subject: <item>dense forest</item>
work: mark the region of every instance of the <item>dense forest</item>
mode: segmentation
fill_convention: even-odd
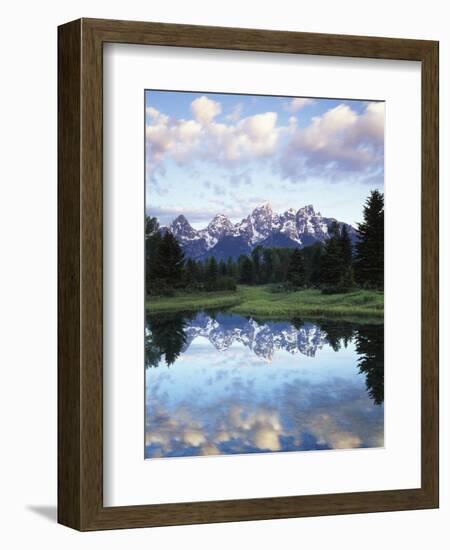
[[[318,288],[324,293],[338,293],[349,292],[357,287],[383,290],[384,258],[384,195],[376,190],[370,193],[363,208],[363,222],[358,224],[356,242],[352,244],[346,227],[333,223],[329,229],[329,237],[324,241],[302,248],[265,248],[258,246],[253,249],[250,255],[242,255],[236,260],[218,261],[213,257],[200,261],[185,258],[182,250],[175,237],[168,231],[161,231],[156,218],[147,217],[145,226],[146,284],[146,295],[174,295],[178,292],[193,293],[202,291],[235,290],[238,284],[249,285],[271,284],[281,292],[306,288]]]

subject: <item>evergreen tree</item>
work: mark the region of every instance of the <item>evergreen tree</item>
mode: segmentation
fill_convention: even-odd
[[[232,278],[235,279],[237,278],[237,267],[232,257],[228,257],[227,263],[226,265],[227,275]]]
[[[276,250],[272,248],[272,271],[269,281],[274,283],[283,281],[283,267],[281,263],[280,257]]]
[[[251,253],[253,265],[254,282],[259,283],[261,279],[261,266],[262,247],[259,245],[255,247]]]
[[[189,284],[193,284],[198,282],[199,278],[198,270],[196,262],[192,259],[190,258],[186,261],[185,268],[185,272],[186,282]]]
[[[376,288],[383,288],[384,280],[384,195],[377,190],[373,190],[370,194],[365,204],[363,213],[364,221],[358,225],[358,239],[356,243],[355,268],[355,274],[358,284],[365,286]]]
[[[240,282],[244,284],[249,284],[247,285],[253,284],[254,280],[253,263],[246,255],[241,263],[240,276]]]
[[[155,277],[161,280],[170,287],[178,286],[182,282],[184,263],[184,254],[176,239],[171,232],[166,231],[158,248],[158,252],[155,261]]]
[[[298,288],[304,286],[305,282],[305,268],[303,256],[299,248],[295,248],[291,256],[287,273],[287,281],[291,283],[294,287]]]
[[[276,252],[279,257],[280,261],[279,271],[278,272],[277,279],[280,283],[286,281],[288,268],[289,267],[290,259],[292,253],[292,249],[288,248],[276,248]]]
[[[159,232],[160,227],[158,222],[156,218],[152,217],[146,216],[145,221],[145,237],[146,239],[150,237],[156,233]]]
[[[352,245],[346,225],[342,225],[340,236],[340,241],[342,252],[342,260],[344,267],[348,267],[352,265],[353,255],[353,249]]]
[[[207,262],[205,270],[205,283],[208,290],[214,290],[216,285],[219,273],[219,267],[216,259],[212,256]]]
[[[162,239],[158,222],[155,217],[146,217],[145,222],[145,272],[146,294],[151,294],[158,290],[155,284],[157,265],[157,258],[159,249]]]
[[[195,262],[196,265],[197,277],[198,282],[202,283],[205,282],[205,264],[200,261]]]
[[[273,260],[273,250],[264,248],[263,251],[263,263],[261,271],[262,282],[265,283],[271,282],[271,278],[273,274],[274,269]]]
[[[221,277],[222,276],[226,276],[227,274],[227,268],[226,264],[223,259],[221,259],[218,266],[218,271]]]
[[[321,263],[321,281],[327,291],[336,291],[339,285],[343,272],[344,263],[343,262],[339,228],[336,222],[333,222],[329,230],[329,237],[325,243],[324,252]]]
[[[324,246],[320,241],[310,246],[305,247],[301,250],[305,261],[306,277],[306,281],[308,286],[315,287],[319,286],[321,282],[321,263],[324,250]]]

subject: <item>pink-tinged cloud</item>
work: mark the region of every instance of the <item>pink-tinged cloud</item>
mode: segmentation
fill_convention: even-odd
[[[383,171],[384,147],[384,103],[368,103],[364,112],[360,114],[354,111],[347,105],[342,104],[328,111],[321,116],[313,117],[310,125],[305,128],[299,128],[291,127],[291,136],[283,153],[283,160],[281,164],[281,169],[283,176],[294,181],[309,175],[346,175],[354,173],[367,177]]]

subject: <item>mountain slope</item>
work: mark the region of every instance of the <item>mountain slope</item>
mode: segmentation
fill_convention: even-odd
[[[269,203],[265,203],[254,209],[246,218],[235,224],[222,214],[217,214],[204,229],[196,230],[183,215],[178,216],[168,227],[162,229],[171,231],[182,247],[187,258],[202,259],[213,256],[218,260],[230,257],[236,258],[241,254],[249,254],[255,246],[299,248],[327,240],[330,225],[337,220],[325,217],[315,211],[313,205],[308,205],[296,210],[292,208],[281,214],[274,213]],[[337,222],[340,226],[345,225],[349,232],[350,238],[354,241],[356,237],[356,230],[350,225],[341,222]]]

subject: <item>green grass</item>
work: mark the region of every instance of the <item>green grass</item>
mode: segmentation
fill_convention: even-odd
[[[231,291],[205,292],[188,294],[178,294],[172,297],[152,297],[147,299],[146,304],[146,309],[155,313],[161,312],[192,311],[203,309],[210,309],[229,308],[238,304],[243,299],[239,290],[235,292]]]
[[[272,292],[269,286],[239,286],[236,292],[229,291],[179,295],[172,297],[161,297],[149,298],[146,305],[149,311],[156,312],[193,311],[203,309],[211,309],[228,308],[230,312],[263,319],[287,319],[297,317],[320,318],[338,318],[344,320],[364,322],[383,322],[384,308],[384,297],[383,292],[371,290],[357,290],[351,293],[326,295],[317,290],[311,289],[286,293]]]
[[[378,291],[360,290],[344,294],[336,294],[326,295],[317,290],[310,289],[288,293],[272,293],[268,287],[243,287],[244,299],[237,305],[232,308],[233,312],[245,315],[251,315],[258,318],[291,318],[295,317],[326,318],[337,318],[349,320],[361,320],[383,322],[384,300],[383,293]]]

